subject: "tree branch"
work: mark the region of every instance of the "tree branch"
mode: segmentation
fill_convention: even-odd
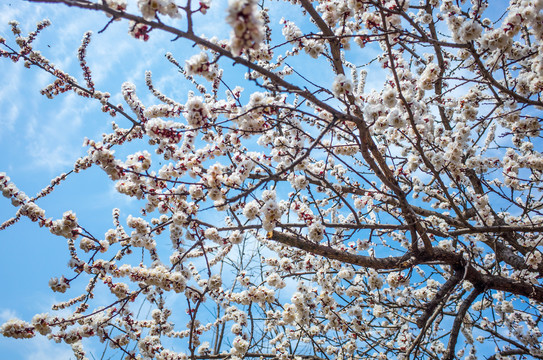
[[[476,286],[474,290],[469,294],[460,307],[453,323],[453,326],[449,338],[448,346],[443,359],[446,360],[453,360],[455,356],[454,352],[456,345],[460,329],[463,322],[466,314],[471,305],[479,295],[483,292],[480,287]]]

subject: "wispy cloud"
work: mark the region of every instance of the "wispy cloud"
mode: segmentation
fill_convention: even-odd
[[[31,342],[27,344],[24,348],[24,359],[33,360],[37,359],[48,360],[69,360],[74,358],[74,355],[69,345],[60,346],[52,341],[46,339],[45,337],[39,336],[40,337],[33,338]]]
[[[0,101],[0,107],[5,109],[3,117],[0,123],[1,124],[0,129],[0,139],[6,134],[13,131],[15,127],[16,121],[19,115],[19,107],[14,104],[6,104],[4,108]],[[0,98],[3,98],[3,96],[0,92]]]
[[[79,136],[82,122],[81,113],[81,103],[73,93],[63,97],[58,107],[60,110],[57,114],[55,110],[46,111],[36,114],[27,120],[26,126],[25,137],[27,145],[26,152],[31,161],[28,163],[32,167],[46,169],[52,172],[63,170],[66,167],[72,165],[82,151],[81,146],[81,136]]]
[[[17,318],[17,314],[15,310],[11,309],[3,308],[4,309],[0,309],[0,323],[2,323],[14,318]]]

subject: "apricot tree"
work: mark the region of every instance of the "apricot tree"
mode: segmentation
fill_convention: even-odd
[[[50,23],[43,21],[27,36],[12,22],[13,37],[2,38],[0,56],[50,74],[53,80],[41,93],[52,98],[68,91],[102,104],[105,121],[114,116],[111,132],[84,142],[89,152],[35,197],[26,196],[4,173],[0,175],[1,190],[17,209],[13,218],[2,223],[3,230],[25,216],[69,242],[69,271],[50,280],[52,291],[78,293],[54,308],[70,315],[38,314],[30,321],[12,320],[2,325],[2,335],[21,339],[40,335],[71,345],[77,359],[85,359],[85,339],[95,337],[127,359],[299,358],[304,359],[478,359],[542,358],[542,188],[541,117],[543,82],[543,0],[511,0],[504,10],[491,9],[487,0],[294,0],[281,2],[230,0],[223,17],[232,29],[228,37],[208,38],[193,24],[219,5],[208,1],[142,0],[129,4],[124,0],[31,0],[85,8],[103,20],[105,32],[113,21],[125,21],[131,36],[145,41],[159,31],[172,34],[171,53],[165,54],[177,76],[194,85],[184,99],[173,99],[155,86],[149,71],[145,81],[156,102],[147,105],[139,98],[144,91],[127,82],[120,88],[125,104],[113,104],[110,93],[99,89],[85,60],[92,34],[87,33],[77,54],[83,74],[67,74],[32,47],[34,38]],[[49,219],[39,200],[61,186],[66,177],[82,176],[90,166],[100,167],[115,184],[117,192],[139,200],[142,214],[127,214],[113,208],[113,227],[104,234],[94,234],[69,210],[59,219]],[[116,157],[115,150],[136,142],[142,149],[124,158]],[[112,293],[107,304],[92,298],[99,286]],[[382,74],[382,83],[365,84],[371,73]],[[153,309],[147,317],[136,310],[143,301]],[[192,45],[201,53],[185,58],[183,49]],[[304,16],[298,23],[287,17],[297,11]],[[226,72],[239,75],[239,82],[224,79]]]

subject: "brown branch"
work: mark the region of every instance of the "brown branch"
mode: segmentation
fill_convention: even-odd
[[[296,236],[275,231],[268,233],[268,238],[274,241],[312,253],[330,259],[338,260],[350,264],[377,269],[397,269],[411,266],[412,261],[414,260],[409,252],[401,256],[397,257],[379,258],[353,254],[327,246],[305,240],[302,235]]]
[[[462,273],[459,271],[457,271],[444,283],[435,295],[433,299],[425,305],[424,313],[417,319],[416,323],[419,328],[425,327],[427,321],[430,317],[437,306],[446,299],[447,296],[462,279]]]
[[[538,106],[540,107],[543,106],[543,102],[530,99],[522,96],[498,82],[486,68],[482,61],[481,62],[480,56],[475,49],[472,44],[469,48],[469,50],[482,76],[492,85],[497,88],[502,92],[508,95],[512,98],[519,103],[524,104]]]
[[[487,358],[487,360],[497,360],[499,356],[499,358],[507,357],[513,355],[530,355],[535,356],[524,350],[518,349],[510,349],[512,350],[507,350],[501,351]],[[537,356],[536,357],[541,359],[543,357]]]
[[[490,233],[503,233],[526,232],[530,233],[537,232],[543,232],[543,226],[539,225],[529,226],[519,226],[498,225],[494,226],[481,226],[468,228],[458,229],[447,233],[451,236],[458,236],[467,234]]]
[[[327,38],[329,44],[332,57],[332,61],[334,69],[337,74],[344,74],[343,64],[341,60],[341,56],[340,43],[337,36],[334,33],[328,26],[322,18],[317,12],[312,5],[308,0],[300,0],[301,5],[307,12],[315,22],[319,28]]]
[[[543,303],[543,288],[524,281],[512,279],[497,275],[482,274],[472,265],[467,263],[462,253],[452,252],[436,247],[432,253],[424,252],[420,253],[408,252],[401,256],[394,256],[383,258],[353,254],[324,245],[308,241],[301,235],[293,235],[273,231],[268,233],[268,238],[274,241],[330,259],[337,260],[349,264],[381,270],[392,270],[403,269],[423,264],[434,263],[449,265],[457,269],[462,269],[464,279],[481,288],[504,291],[513,294],[526,297]]]
[[[453,326],[449,338],[448,346],[443,359],[446,360],[452,360],[455,356],[454,352],[458,338],[459,332],[465,316],[471,305],[479,295],[483,292],[481,288],[476,286],[474,290],[469,294],[460,307],[453,323]]]
[[[277,354],[255,353],[247,353],[243,355],[243,358],[265,358],[273,360],[277,360],[281,358]],[[233,356],[230,354],[210,354],[208,355],[202,355],[194,356],[195,359],[205,360],[206,359],[225,359]],[[292,354],[287,356],[290,358],[300,358],[306,360],[325,360],[325,359],[315,355],[304,355]]]

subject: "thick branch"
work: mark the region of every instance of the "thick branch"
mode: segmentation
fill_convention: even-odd
[[[243,355],[243,358],[264,358],[273,360],[280,359],[276,354],[256,353],[247,353]],[[209,355],[204,355],[194,356],[195,359],[205,360],[206,359],[225,359],[233,356],[230,354],[211,354]],[[294,354],[288,357],[291,358],[298,358],[306,360],[326,360],[322,358],[315,355],[302,355]]]
[[[310,242],[304,239],[301,235],[297,236],[287,234],[275,231],[268,233],[268,238],[277,242],[309,252],[330,259],[338,260],[350,264],[377,269],[395,269],[408,267],[412,259],[410,252],[398,257],[378,258],[367,256],[353,254],[316,243]]]
[[[495,360],[514,355],[530,355],[528,354],[530,353],[520,349],[514,349],[510,350],[505,350],[493,355],[486,359],[489,360]],[[542,358],[540,357],[538,356],[538,358]]]
[[[457,271],[443,284],[432,300],[425,305],[425,309],[422,315],[417,319],[416,323],[419,328],[423,328],[437,306],[446,299],[448,295],[454,288],[462,279],[462,275],[460,271]]]
[[[512,279],[497,275],[489,275],[480,273],[476,268],[465,260],[463,254],[454,253],[437,247],[433,249],[432,253],[426,252],[419,253],[407,252],[401,256],[382,258],[352,254],[347,252],[338,250],[331,247],[305,240],[302,235],[291,235],[275,231],[268,233],[268,238],[288,246],[294,247],[326,258],[336,260],[355,265],[372,268],[378,270],[394,270],[408,268],[417,265],[431,263],[438,263],[451,266],[456,269],[462,268],[464,279],[481,288],[499,290],[513,294],[526,297],[543,303],[543,288],[530,283]]]
[[[453,325],[449,339],[447,350],[443,359],[446,360],[452,360],[455,356],[454,352],[458,338],[459,332],[465,316],[468,310],[477,297],[482,293],[482,288],[476,287],[463,302],[459,309],[455,319]]]

